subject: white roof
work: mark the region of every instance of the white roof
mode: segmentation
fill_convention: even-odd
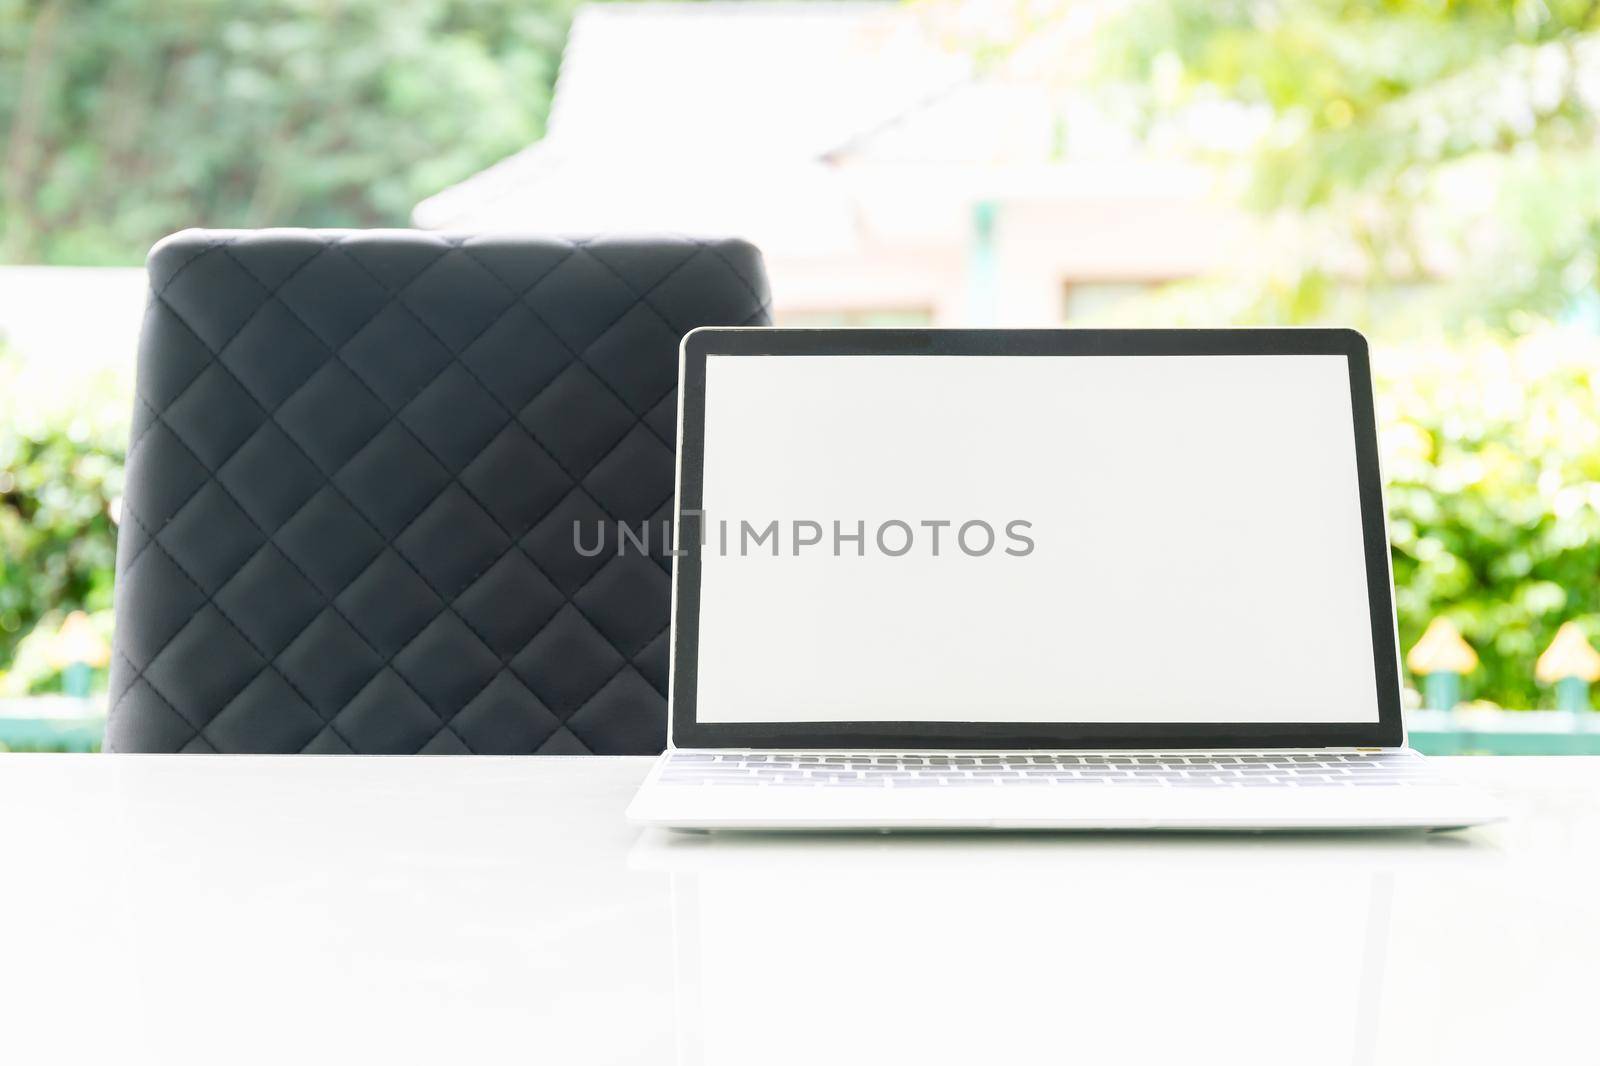
[[[689,153],[800,161],[813,159],[967,79],[971,68],[968,56],[939,47],[898,4],[813,2],[608,4],[581,7],[573,23],[550,116],[548,142],[587,157],[625,156],[667,159]]]
[[[822,164],[826,154],[951,90],[969,77],[970,58],[936,46],[897,4],[825,2],[633,3],[583,6],[573,18],[545,139],[421,203],[414,212],[418,224],[434,228],[583,230],[637,228],[772,235],[776,204],[783,204],[788,232],[833,244],[847,203]]]
[[[918,217],[963,219],[970,200],[987,196],[1071,197],[1085,182],[1128,190],[1154,182],[1169,192],[1198,185],[1147,160],[1101,159],[1083,173],[1059,160],[1063,117],[1072,122],[1074,146],[1088,143],[1095,121],[1046,79],[989,72],[980,78],[960,35],[900,3],[779,2],[635,3],[583,6],[573,19],[545,139],[418,205],[416,223],[437,229],[554,231],[663,230],[747,236],[770,253],[829,254],[849,251],[878,217],[915,206]]]

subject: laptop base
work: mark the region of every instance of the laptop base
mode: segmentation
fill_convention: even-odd
[[[805,788],[707,777],[707,783],[678,783],[671,759],[697,753],[670,752],[658,763],[628,809],[628,818],[638,824],[681,829],[764,830],[1045,830],[1298,831],[1400,829],[1456,829],[1500,820],[1505,814],[1495,798],[1437,777],[1431,763],[1399,748],[1374,755],[1420,764],[1415,783],[1366,781],[1340,788],[1323,779],[1320,787],[1291,783],[1191,788],[1176,783],[1196,774],[1151,763],[1145,779],[1104,782],[1064,774],[1060,779],[1028,780],[1024,775],[919,788],[859,787],[827,779]],[[1142,765],[1134,765],[1128,778],[1139,778]],[[1188,753],[1198,763],[1205,753]]]

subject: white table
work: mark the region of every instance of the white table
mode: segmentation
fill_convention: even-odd
[[[0,1056],[13,1063],[652,1063],[1157,1061],[1452,1063],[1597,1061],[1600,1049],[1600,758],[1449,759],[1449,769],[1501,792],[1515,810],[1511,823],[1455,834],[1193,837],[1120,835],[771,837],[638,833],[620,817],[647,759],[338,758],[0,755]]]

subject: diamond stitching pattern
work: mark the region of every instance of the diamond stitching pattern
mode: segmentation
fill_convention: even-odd
[[[466,238],[417,233],[188,231],[160,244],[150,257],[151,297],[144,328],[118,569],[118,622],[107,750],[214,751],[651,753],[664,744],[666,571],[645,558],[580,558],[570,545],[573,517],[614,525],[669,510],[678,336],[695,325],[765,325],[770,308],[758,253],[742,242],[665,238]]]

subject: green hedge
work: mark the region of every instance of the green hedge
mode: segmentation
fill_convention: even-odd
[[[120,375],[112,371],[83,375],[66,368],[26,365],[0,347],[0,696],[59,691],[61,680],[43,641],[71,610],[88,611],[109,634],[115,545],[114,509],[120,496],[129,398]]]
[[[1553,706],[1553,694],[1534,683],[1534,663],[1563,621],[1578,620],[1593,641],[1600,633],[1600,416],[1600,352],[1594,338],[1552,332],[1514,346],[1461,347],[1386,359],[1381,349],[1375,356],[1401,645],[1408,649],[1437,614],[1448,617],[1480,654],[1481,667],[1464,680],[1464,697],[1518,709]]]

